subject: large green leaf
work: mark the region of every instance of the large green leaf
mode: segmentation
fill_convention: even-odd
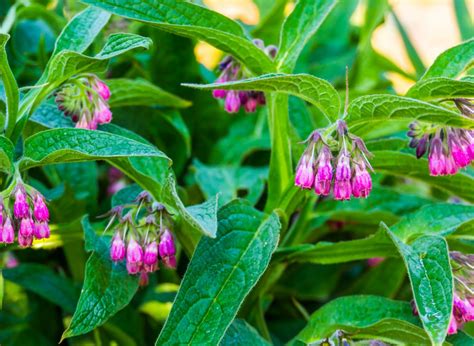
[[[184,278],[168,319],[157,341],[157,345],[194,344],[218,344],[234,317],[242,301],[263,273],[269,263],[271,256],[277,245],[280,225],[276,213],[268,216],[261,213],[240,201],[236,201],[225,206],[218,212],[219,226],[218,234],[216,239],[203,237],[195,251]]]
[[[441,176],[437,177],[429,175],[428,162],[427,158],[418,159],[413,155],[396,151],[383,150],[379,151],[373,151],[374,156],[371,160],[371,163],[376,172],[399,176],[404,178],[408,177],[425,182],[433,186],[443,190],[452,195],[454,195],[471,202],[474,202],[474,177],[463,172],[460,172],[452,176]]]
[[[411,98],[415,98],[428,101],[437,101],[456,98],[474,98],[474,81],[462,80],[458,80],[442,77],[438,77],[436,78],[424,79],[412,86],[407,93],[407,96]]]
[[[87,161],[92,160],[121,158],[140,157],[159,157],[171,163],[165,154],[154,147],[125,137],[101,131],[93,131],[81,129],[64,128],[62,129],[53,129],[40,132],[28,138],[24,144],[24,153],[21,162],[21,169],[27,169],[36,166],[54,163]]]
[[[261,346],[268,346],[271,344],[261,337],[255,329],[243,320],[239,319],[235,319],[229,327],[226,332],[219,346],[238,346],[242,345]]]
[[[128,79],[110,79],[106,81],[111,91],[111,97],[109,101],[109,104],[112,108],[115,107],[143,105],[148,106],[158,106],[178,108],[190,107],[191,103],[162,89],[155,85],[143,79],[134,80]]]
[[[454,78],[456,77],[473,66],[474,60],[474,56],[472,53],[474,49],[474,38],[473,38],[447,50],[438,56],[435,61],[422,77],[422,79],[426,79],[436,77],[443,77]]]
[[[92,43],[96,37],[110,19],[110,13],[96,8],[87,8],[78,14],[73,18],[71,20],[63,30],[56,41],[53,55],[55,55],[61,51],[66,50],[75,51],[82,54]]]
[[[294,95],[299,97],[306,101],[311,103],[317,107],[325,115],[329,122],[333,122],[339,118],[340,100],[338,93],[329,82],[307,74],[269,74],[254,78],[233,82],[204,85],[194,84],[183,84],[183,85],[200,89],[253,90],[257,90],[267,92],[276,92]]]
[[[425,329],[434,345],[441,345],[445,339],[452,311],[453,293],[453,280],[447,244],[444,238],[432,235],[419,237],[413,244],[409,245],[405,244],[395,236],[391,236],[405,262],[407,268],[418,313]]]
[[[85,234],[86,246],[86,250],[92,253],[86,264],[85,280],[77,306],[71,321],[68,327],[63,334],[62,339],[87,333],[92,330],[103,324],[111,317],[127,305],[133,297],[138,287],[138,276],[129,275],[125,267],[125,262],[115,263],[110,259],[109,250],[109,246],[110,237],[103,236],[101,237],[96,234],[86,218],[82,222]]]
[[[19,266],[3,270],[3,275],[6,280],[13,282],[37,294],[43,298],[61,307],[67,313],[73,313],[76,305],[78,293],[71,281],[64,277],[59,275],[45,265],[29,263],[21,263]]]
[[[449,110],[429,103],[410,98],[393,95],[370,95],[360,97],[351,102],[346,120],[352,131],[359,133],[367,132],[370,128],[369,123],[378,121],[401,120],[411,121],[416,120],[437,124],[468,128],[470,129],[474,128],[474,120],[462,116],[458,113]]]
[[[279,53],[276,59],[279,72],[292,72],[295,66],[301,52],[308,41],[316,32],[336,4],[337,0],[299,0],[292,12],[285,21],[281,30]]]
[[[0,75],[2,80],[6,98],[6,108],[5,135],[10,136],[14,128],[18,113],[19,105],[19,92],[18,88],[17,83],[8,63],[7,53],[5,48],[10,36],[6,34],[0,34]]]
[[[269,58],[247,38],[241,26],[235,22],[217,13],[200,6],[185,1],[165,0],[144,0],[138,3],[134,0],[82,0],[82,2],[104,9],[120,16],[148,23],[168,32],[187,37],[203,40],[220,49],[231,54],[244,63],[250,70],[256,74],[268,73],[274,70],[273,64]]]
[[[331,336],[336,330],[341,330],[354,339],[374,339],[395,344],[406,344],[417,345],[428,344],[429,340],[425,332],[419,326],[419,319],[413,315],[409,302],[396,301],[376,296],[348,296],[335,299],[328,303],[311,315],[309,322],[306,326],[293,340],[289,345],[313,344]]]
[[[239,167],[229,166],[207,166],[197,161],[194,162],[195,172],[195,180],[207,199],[220,193],[220,203],[225,204],[238,197],[243,191],[247,192],[245,198],[249,200],[253,205],[256,204],[264,190],[265,182],[268,172],[268,168],[264,167],[263,168],[244,166]]]

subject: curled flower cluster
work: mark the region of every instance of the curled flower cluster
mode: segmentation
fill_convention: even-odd
[[[454,175],[461,169],[469,165],[474,159],[474,131],[455,128],[446,126],[442,127],[438,127],[430,125],[423,125],[416,122],[412,122],[409,127],[408,136],[411,138],[409,146],[416,149],[416,157],[420,158],[428,152],[429,169],[430,175],[435,176]],[[462,99],[457,99],[454,101],[464,116],[474,116],[474,106],[469,101]]]
[[[49,218],[49,212],[43,196],[32,187],[22,184],[17,184],[10,196],[0,202],[0,243],[11,244],[15,241],[15,229],[17,233],[17,240],[20,247],[28,247],[32,245],[34,239],[44,239],[50,237]],[[13,201],[13,206],[10,205]]]
[[[148,281],[148,273],[152,273],[159,269],[159,259],[166,266],[170,268],[176,268],[176,249],[173,236],[170,230],[171,222],[169,214],[165,210],[164,206],[154,201],[150,195],[146,192],[142,192],[133,204],[120,206],[115,208],[111,211],[112,217],[109,226],[113,224],[116,219],[118,222],[115,226],[115,232],[112,239],[110,249],[110,258],[115,262],[126,260],[126,267],[129,274],[133,275],[140,274],[140,284],[145,285]]]
[[[110,123],[112,119],[112,114],[108,104],[111,94],[109,87],[95,75],[88,74],[79,76],[69,80],[56,94],[55,100],[58,107],[66,116],[70,116],[73,122],[76,123],[76,128],[81,128],[95,130],[99,124]]]
[[[255,112],[258,106],[266,104],[264,93],[256,91],[241,91],[217,89],[213,91],[213,97],[217,99],[225,99],[224,108],[228,113],[237,113],[242,106],[246,112],[249,113]],[[231,56],[226,56],[219,65],[220,74],[215,83],[222,83],[241,80],[250,77],[250,73],[234,58]],[[272,45],[265,47],[264,42],[256,38],[253,42],[256,46],[262,50],[272,59],[276,56],[277,51],[277,47]]]
[[[330,133],[324,138],[320,131],[314,131],[307,140],[307,147],[301,157],[297,166],[295,180],[295,185],[305,189],[309,189],[313,188],[317,195],[328,196],[331,190],[331,186],[333,186],[333,194],[335,200],[349,200],[352,196],[356,198],[366,198],[369,194],[372,188],[372,180],[367,168],[372,169],[367,158],[370,154],[361,138],[348,133],[345,121],[338,121],[336,131],[337,139],[332,138]]]

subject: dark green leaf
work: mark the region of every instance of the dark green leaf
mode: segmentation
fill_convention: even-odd
[[[267,267],[272,253],[277,245],[280,225],[276,213],[268,217],[242,202],[236,201],[225,206],[219,212],[219,227],[217,239],[203,237],[197,247],[182,283],[171,312],[157,342],[160,345],[191,344],[218,344],[234,317],[243,300]]]
[[[254,328],[247,323],[243,320],[239,319],[235,319],[229,327],[226,332],[220,344],[222,346],[238,346],[242,345],[261,346],[268,346],[271,344],[263,339]]]

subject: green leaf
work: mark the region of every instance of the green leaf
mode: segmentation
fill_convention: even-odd
[[[261,337],[256,330],[242,319],[235,319],[229,327],[226,332],[221,342],[220,341],[220,346],[237,346],[241,345],[264,346],[268,346],[271,344]]]
[[[472,5],[470,11],[467,5],[466,0],[453,0],[454,7],[458,26],[462,41],[463,40],[467,40],[474,37],[474,27],[471,16],[472,10]]]
[[[268,168],[265,167],[261,168],[245,166],[238,167],[230,166],[207,166],[195,160],[193,164],[195,168],[195,180],[207,199],[220,193],[220,203],[225,204],[238,197],[242,197],[238,193],[247,192],[245,198],[249,200],[253,206],[256,204],[264,190],[266,178],[268,174]]]
[[[418,326],[419,322],[412,312],[411,305],[407,302],[398,301],[376,296],[349,296],[336,299],[328,303],[311,315],[309,322],[306,326],[288,345],[298,345],[298,342],[306,344],[315,344],[322,339],[329,338],[337,329],[349,334],[352,339],[374,339],[393,344],[406,344],[417,345],[428,344],[429,340],[424,331]]]
[[[267,92],[275,92],[294,95],[316,106],[326,117],[329,122],[333,122],[338,119],[340,106],[340,99],[338,93],[329,82],[307,74],[268,74],[240,81],[224,83],[217,83],[205,85],[193,84],[182,84],[194,88],[202,89],[249,90],[255,90]]]
[[[110,19],[110,13],[104,11],[96,8],[89,7],[75,16],[65,27],[56,41],[53,56],[64,50],[74,51],[80,53],[84,52],[89,47],[100,32]]]
[[[362,133],[370,128],[369,123],[378,121],[401,120],[411,121],[416,120],[428,122],[433,124],[446,125],[457,127],[462,127],[470,129],[474,128],[474,120],[462,116],[458,113],[449,110],[429,103],[409,98],[393,95],[370,95],[357,98],[351,102],[348,111],[348,115],[345,120],[353,132]]]
[[[207,201],[201,204],[189,207],[185,207],[178,195],[176,188],[176,183],[174,178],[171,174],[166,181],[165,185],[163,188],[163,203],[180,213],[186,223],[195,230],[209,237],[214,238],[217,232],[217,223],[218,195],[214,196]]]
[[[453,293],[453,280],[451,268],[449,260],[448,248],[445,239],[439,236],[423,236],[417,239],[413,244],[409,245],[405,244],[395,236],[391,236],[405,262],[408,272],[418,313],[425,329],[434,345],[441,345],[445,339],[452,311]]]
[[[240,25],[224,16],[200,6],[188,2],[171,0],[145,0],[137,4],[135,0],[82,0],[82,2],[98,7],[120,16],[144,22],[157,27],[164,31],[187,37],[205,41],[218,48],[231,54],[242,62],[255,74],[260,74],[274,71],[273,64],[263,51],[256,47],[246,36]]]
[[[125,53],[131,50],[139,48],[149,49],[152,44],[152,40],[149,38],[134,34],[126,33],[118,33],[110,35],[101,51],[96,55],[96,59],[110,59],[117,56]]]
[[[54,163],[87,161],[91,160],[108,159],[113,161],[114,158],[147,157],[156,157],[168,160],[168,164],[172,164],[165,154],[164,154],[154,147],[125,137],[101,131],[93,131],[81,129],[65,129],[53,129],[40,132],[28,138],[24,144],[24,152],[21,164],[21,169],[28,169],[32,167]]]
[[[218,344],[234,317],[241,303],[250,290],[256,283],[268,265],[272,254],[277,245],[280,225],[276,214],[267,216],[240,201],[236,201],[225,206],[219,212],[219,227],[217,239],[203,237],[197,247],[190,263],[167,321],[157,341],[158,345],[193,344]]]
[[[12,72],[9,65],[8,60],[7,53],[5,48],[10,36],[6,34],[0,34],[0,74],[3,82],[3,86],[5,91],[6,97],[6,110],[5,133],[7,137],[10,137],[13,131],[16,121],[18,113],[19,105],[19,93],[18,86],[16,82],[15,77]]]
[[[6,280],[13,282],[57,305],[63,309],[67,313],[73,313],[76,305],[78,293],[71,281],[64,277],[59,275],[45,265],[29,263],[22,263],[16,267],[3,270],[3,275]]]
[[[34,112],[28,121],[31,121],[47,128],[67,128],[75,126],[70,117],[65,116],[63,112],[60,111],[55,103],[47,102],[43,102]]]
[[[335,5],[337,0],[299,0],[292,12],[287,18],[283,24],[281,31],[279,50],[276,60],[277,61],[278,71],[285,72],[292,72],[295,66],[299,56],[304,47],[310,38],[314,35]]]
[[[474,38],[473,38],[447,50],[438,56],[435,61],[422,77],[422,79],[426,79],[436,77],[441,77],[454,78],[456,77],[473,66],[474,62],[474,57],[472,53],[474,49]]]
[[[458,80],[442,77],[438,77],[436,78],[424,79],[412,86],[407,93],[407,97],[430,101],[438,101],[455,98],[474,98],[474,81],[462,80]]]
[[[400,152],[385,150],[379,151],[372,151],[373,157],[370,162],[376,172],[398,176],[405,178],[409,177],[414,179],[423,181],[452,195],[457,196],[470,202],[474,202],[474,177],[463,172],[460,172],[452,176],[443,176],[437,177],[429,175],[428,160],[423,158],[418,159],[413,155]]]
[[[0,136],[0,171],[10,174],[13,170],[14,154],[15,151],[14,146],[9,139],[3,136]]]
[[[109,101],[109,104],[112,108],[117,107],[142,105],[147,106],[158,106],[178,108],[190,107],[191,103],[179,97],[167,92],[151,83],[145,80],[140,79],[136,80],[126,79],[110,79],[106,81],[111,91],[111,97]]]
[[[111,261],[109,253],[109,245],[110,237],[98,237],[86,217],[82,222],[85,234],[86,250],[92,253],[86,264],[85,280],[77,306],[71,321],[68,327],[63,334],[62,339],[70,337],[84,334],[92,330],[105,323],[108,319],[127,305],[133,297],[138,288],[138,276],[133,276],[128,274],[124,262],[115,263]]]

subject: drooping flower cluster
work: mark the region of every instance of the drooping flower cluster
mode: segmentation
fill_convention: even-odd
[[[469,165],[474,159],[474,131],[445,126],[441,127],[414,122],[409,125],[408,137],[412,137],[409,146],[416,149],[416,157],[421,158],[428,151],[429,170],[431,176],[440,176],[456,174],[459,170]],[[474,106],[469,101],[462,99],[456,99],[455,103],[461,111],[463,115],[473,117],[474,113]]]
[[[367,168],[372,169],[367,158],[370,154],[367,149],[362,139],[349,133],[346,125],[344,121],[340,120],[337,124],[336,133],[336,139],[332,138],[331,133],[324,135],[318,131],[314,131],[307,140],[307,147],[301,157],[296,169],[295,185],[305,189],[309,189],[314,188],[315,194],[325,196],[329,195],[332,187],[335,200],[349,200],[352,196],[356,198],[366,198],[369,194],[372,188],[372,180]]]
[[[215,99],[225,99],[224,108],[228,113],[237,113],[242,106],[246,112],[249,113],[255,112],[258,106],[266,104],[264,93],[257,91],[242,91],[217,89],[212,92]],[[215,83],[222,83],[241,80],[250,77],[250,74],[241,63],[231,56],[226,56],[219,65],[220,74]],[[253,40],[253,42],[256,46],[266,53],[272,60],[276,55],[277,51],[277,47],[272,45],[265,47],[264,42],[258,39]]]
[[[109,224],[109,226],[118,221],[114,228],[115,230],[111,243],[110,250],[110,257],[115,262],[126,260],[126,266],[128,273],[132,275],[140,274],[140,283],[145,285],[148,281],[148,273],[152,273],[159,269],[159,259],[166,266],[170,268],[176,268],[176,249],[173,236],[171,232],[171,219],[164,206],[153,200],[149,194],[145,191],[139,195],[134,203],[117,207],[111,211],[112,218]]]
[[[28,247],[32,245],[34,239],[44,239],[50,237],[49,218],[49,212],[43,196],[36,190],[32,187],[19,182],[14,188],[9,196],[0,202],[0,243],[10,244],[14,243],[16,232],[18,244],[22,247]]]
[[[59,109],[67,116],[70,116],[73,122],[76,123],[76,128],[81,128],[95,130],[99,124],[110,123],[112,119],[112,114],[108,104],[111,94],[109,87],[95,75],[88,74],[86,75],[81,75],[69,80],[56,94],[55,100]]]

